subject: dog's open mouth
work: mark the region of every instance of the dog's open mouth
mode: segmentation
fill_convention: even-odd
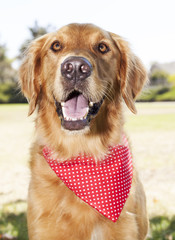
[[[62,127],[68,130],[80,130],[84,128],[89,125],[90,120],[97,114],[103,102],[103,98],[100,102],[95,103],[86,98],[81,92],[77,91],[74,90],[74,91],[70,93],[68,97],[65,101],[60,103],[55,100],[58,115],[61,119]]]

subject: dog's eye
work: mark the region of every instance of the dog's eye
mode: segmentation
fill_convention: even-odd
[[[101,42],[98,46],[99,53],[100,52],[103,54],[107,53],[110,49],[109,48],[106,44],[102,43]]]
[[[61,45],[59,41],[56,41],[52,43],[51,48],[52,50],[56,52],[60,50],[61,50]]]

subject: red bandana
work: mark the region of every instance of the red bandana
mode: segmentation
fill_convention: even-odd
[[[67,187],[75,193],[78,197],[105,216],[110,219],[114,222],[116,222],[121,212],[128,197],[130,191],[132,180],[133,169],[132,164],[132,157],[128,145],[126,138],[126,145],[117,145],[113,147],[109,147],[108,153],[102,161],[96,162],[92,156],[85,155],[76,157],[62,162],[58,159],[54,159],[52,156],[53,152],[48,148],[44,146],[43,154],[48,163],[53,170],[56,174],[64,183]]]

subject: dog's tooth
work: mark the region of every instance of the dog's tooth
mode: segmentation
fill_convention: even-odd
[[[73,121],[77,121],[77,119],[75,118],[70,119]]]
[[[62,107],[62,112],[65,119],[66,116],[64,107]]]
[[[61,106],[64,107],[65,106],[65,102],[61,102]]]
[[[89,104],[90,107],[93,107],[93,104],[95,103],[91,102]]]

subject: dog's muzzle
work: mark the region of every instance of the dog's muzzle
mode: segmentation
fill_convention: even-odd
[[[89,94],[87,94],[86,84],[88,80],[88,78],[91,74],[93,69],[91,64],[86,58],[77,56],[72,56],[65,59],[61,66],[61,73],[64,80],[63,83],[66,87],[65,88],[67,92],[66,97],[59,102],[55,98],[56,110],[61,120],[62,128],[72,131],[77,130],[81,130],[88,126],[92,118],[96,116],[103,102],[104,98],[103,98],[98,102],[94,102],[90,99]]]

